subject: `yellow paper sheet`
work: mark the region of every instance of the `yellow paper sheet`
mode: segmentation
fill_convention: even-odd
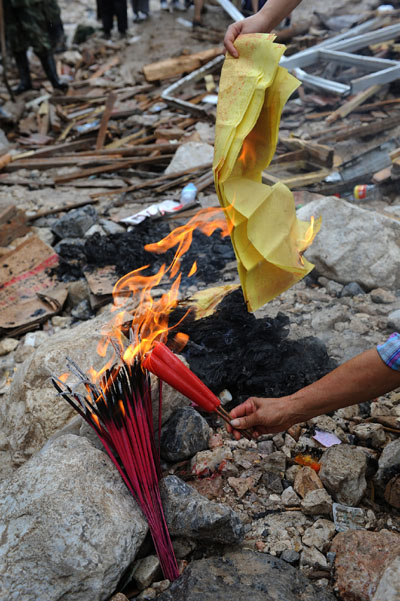
[[[262,183],[262,172],[269,164],[275,152],[282,109],[288,98],[300,83],[278,64],[285,49],[284,45],[273,43],[274,36],[270,34],[249,34],[238,37],[235,44],[240,54],[239,60],[227,55],[221,75],[217,113],[214,162],[213,166],[216,190],[220,201],[233,225],[231,237],[238,264],[238,271],[245,299],[249,310],[254,311],[307,275],[314,267],[301,254],[312,241],[320,226],[320,222],[311,225],[297,219],[293,195],[285,185],[279,183],[271,187]]]

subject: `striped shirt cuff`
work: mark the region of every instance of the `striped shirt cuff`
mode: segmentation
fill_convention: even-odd
[[[381,358],[387,366],[395,370],[400,371],[400,333],[394,333],[382,344],[377,346],[377,351]]]

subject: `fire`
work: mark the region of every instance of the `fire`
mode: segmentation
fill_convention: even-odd
[[[112,324],[108,327],[108,331],[99,344],[98,351],[101,356],[105,357],[111,342],[115,350],[114,355],[98,373],[92,368],[89,375],[96,382],[115,361],[115,355],[120,356],[127,365],[132,365],[136,357],[142,357],[153,348],[155,341],[166,341],[170,329],[168,323],[169,315],[178,302],[181,279],[181,259],[191,246],[193,233],[197,229],[209,237],[219,228],[223,237],[229,235],[232,228],[231,219],[219,208],[202,209],[185,224],[177,228],[160,241],[145,246],[146,251],[161,254],[172,248],[176,247],[175,253],[170,265],[163,264],[155,274],[147,275],[148,264],[122,277],[116,284],[113,291],[113,310],[115,314]],[[171,282],[168,292],[163,293],[160,298],[154,298],[152,290],[168,277]],[[174,338],[176,347],[182,350],[187,342],[188,336],[178,332]],[[132,300],[134,304],[133,320],[130,312],[130,340],[124,337],[123,330],[126,326],[128,312],[132,310]],[[197,272],[197,262],[195,260],[186,276],[191,277]]]
[[[320,218],[315,222],[314,216],[311,216],[310,220],[310,224],[307,229],[304,235],[304,238],[300,240],[298,246],[299,258],[302,265],[304,265],[304,261],[302,256],[305,251],[312,243],[318,231],[320,222]]]
[[[256,161],[256,154],[254,146],[249,140],[245,139],[243,144],[241,153],[238,160],[242,163],[245,168],[249,167],[251,168],[255,165]]]

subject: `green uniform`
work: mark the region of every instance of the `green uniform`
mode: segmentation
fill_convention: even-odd
[[[4,6],[4,16],[6,35],[8,41],[14,54],[25,52],[31,45],[36,55],[43,55],[51,52],[51,44],[49,34],[49,23],[46,10],[46,0],[3,0]]]

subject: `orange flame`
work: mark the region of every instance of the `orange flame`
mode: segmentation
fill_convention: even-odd
[[[254,146],[249,140],[245,139],[243,143],[242,150],[240,155],[238,159],[243,165],[245,169],[254,167],[256,160],[256,154]]]
[[[312,215],[310,219],[310,224],[305,233],[303,239],[299,240],[298,249],[300,261],[302,265],[304,265],[304,261],[302,256],[306,249],[310,246],[314,239],[317,232],[315,229],[315,219]]]
[[[190,277],[196,273],[197,269],[197,263],[195,260],[188,274],[188,277]]]
[[[163,253],[172,248],[177,247],[170,266],[163,264],[156,274],[145,275],[148,265],[135,270],[124,276],[116,283],[113,292],[113,310],[116,314],[108,331],[99,344],[98,351],[101,356],[105,357],[111,341],[115,349],[114,355],[99,372],[91,369],[91,377],[95,382],[115,361],[115,353],[120,354],[126,364],[131,364],[137,356],[143,357],[152,347],[156,341],[165,341],[169,332],[168,317],[178,302],[181,277],[180,269],[182,257],[190,247],[195,228],[210,237],[217,229],[221,229],[221,236],[228,236],[232,228],[231,221],[220,208],[203,208],[184,225],[177,228],[163,239],[155,243],[146,245],[145,250],[156,253]],[[172,281],[168,292],[164,292],[158,299],[153,296],[152,290],[159,285],[166,276]],[[132,317],[130,313],[130,338],[128,346],[122,330],[127,320],[127,312],[132,309],[132,299],[136,307]],[[187,335],[178,332],[173,339],[181,351],[188,339]],[[197,270],[197,263],[194,262],[188,275],[192,276]]]

